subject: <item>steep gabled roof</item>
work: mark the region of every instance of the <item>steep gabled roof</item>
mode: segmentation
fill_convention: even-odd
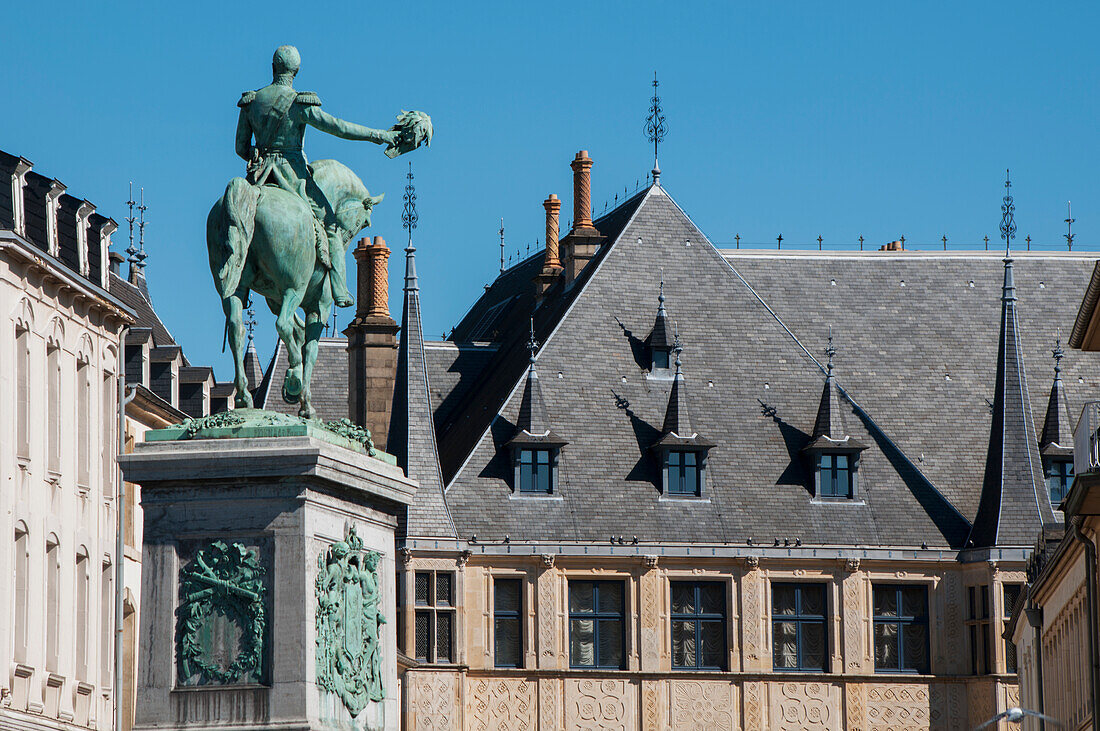
[[[979,547],[1004,546],[1029,546],[1044,527],[1056,523],[1045,487],[1026,378],[1017,313],[1017,301],[1013,258],[1005,256],[1000,331],[992,415],[985,470],[978,510],[967,546]]]
[[[1072,456],[1073,439],[1067,400],[1061,376],[1061,361],[1065,354],[1060,339],[1052,353],[1055,360],[1055,373],[1048,399],[1043,426],[1039,441],[1040,453],[1044,456]]]

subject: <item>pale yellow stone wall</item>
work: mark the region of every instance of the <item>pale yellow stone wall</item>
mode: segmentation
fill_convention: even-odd
[[[633,730],[677,731],[681,729],[844,729],[868,731],[972,728],[1019,700],[1014,675],[1004,675],[1003,642],[994,641],[995,676],[970,677],[964,609],[965,586],[992,584],[995,610],[990,635],[998,639],[1001,629],[1000,582],[1022,582],[1022,566],[990,564],[961,565],[952,560],[892,564],[884,561],[764,559],[703,560],[644,556],[611,559],[540,555],[472,558],[411,553],[404,568],[409,583],[415,570],[450,568],[458,577],[463,615],[458,665],[420,665],[405,674],[405,728],[420,730],[462,729]],[[871,587],[878,582],[923,584],[929,587],[932,676],[875,674],[872,654]],[[828,584],[830,672],[826,674],[772,672],[770,587],[771,581],[814,581]],[[568,667],[567,591],[569,579],[618,579],[627,583],[625,610],[628,626],[623,671],[574,670]],[[723,581],[727,588],[728,672],[672,671],[669,626],[669,582],[686,579]],[[492,578],[524,579],[524,668],[493,668]]]

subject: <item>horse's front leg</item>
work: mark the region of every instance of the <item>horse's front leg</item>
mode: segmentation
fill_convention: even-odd
[[[299,415],[306,418],[315,418],[316,413],[311,402],[311,378],[318,354],[319,340],[323,331],[323,323],[327,322],[331,307],[331,301],[320,305],[319,310],[313,310],[307,313],[302,353],[303,357],[303,382],[304,382]]]
[[[302,378],[302,347],[296,331],[296,312],[302,301],[305,292],[291,289],[285,292],[281,303],[276,321],[276,330],[287,349],[288,361],[288,369],[284,378],[282,393],[284,401],[288,403],[295,403],[299,401],[303,389]]]
[[[234,362],[235,370],[234,381],[236,392],[234,403],[235,408],[253,408],[253,402],[244,368],[245,342],[245,329],[243,321],[243,311],[244,303],[248,297],[248,289],[242,286],[232,295],[223,299],[222,304],[226,319],[227,336]]]

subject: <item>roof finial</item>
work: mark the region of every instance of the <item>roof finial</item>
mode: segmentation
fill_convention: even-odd
[[[253,307],[250,304],[247,310],[247,317],[244,322],[247,329],[248,337],[248,341],[251,343],[254,339],[254,330],[257,323]]]
[[[1003,216],[1000,227],[1001,237],[1006,243],[1006,258],[1010,258],[1011,241],[1015,236],[1017,228],[1014,219],[1014,207],[1013,200],[1010,189],[1011,185],[1009,170],[1006,168],[1005,195],[1003,198],[1002,211]]]
[[[404,194],[404,210],[402,216],[402,224],[408,233],[408,245],[407,250],[415,250],[412,244],[412,235],[413,231],[417,226],[418,218],[418,214],[416,210],[416,199],[415,188],[413,181],[412,162],[410,161],[407,176],[407,183]]]
[[[1054,348],[1051,352],[1055,362],[1055,380],[1060,380],[1061,368],[1060,364],[1065,352],[1062,346],[1060,338],[1060,328],[1056,340],[1056,344]]]
[[[536,341],[533,322],[533,315],[530,319],[530,332],[527,347],[529,351],[529,364],[533,367],[535,363],[536,359],[535,355],[538,347],[538,342]]]
[[[1075,236],[1072,232],[1072,225],[1076,220],[1072,217],[1071,208],[1071,201],[1067,201],[1067,219],[1064,221],[1067,225],[1067,233],[1063,236],[1066,239],[1068,250],[1072,252],[1072,245]]]
[[[125,219],[128,223],[129,227],[129,245],[126,250],[128,256],[127,261],[132,270],[137,264],[138,260],[137,255],[138,251],[134,244],[134,224],[137,220],[134,214],[134,208],[136,204],[132,195],[132,180],[129,185],[129,197],[127,203],[129,214]]]
[[[146,224],[144,217],[147,208],[144,202],[144,188],[140,187],[140,204],[138,205],[139,217],[139,247],[136,256],[138,269],[144,269],[147,255],[144,249],[144,231]]]
[[[827,345],[824,349],[824,353],[827,358],[827,375],[831,377],[833,369],[833,359],[835,356],[837,351],[833,343],[832,325],[831,327],[830,325]]]
[[[500,271],[502,274],[505,270],[505,230],[503,217],[501,217],[500,228],[498,232],[500,240]]]
[[[654,184],[659,184],[660,169],[658,163],[658,149],[668,130],[665,117],[662,112],[658,90],[659,84],[655,70],[652,84],[653,88],[653,95],[651,99],[651,104],[644,128],[647,140],[653,144],[654,150],[654,166],[652,172]]]

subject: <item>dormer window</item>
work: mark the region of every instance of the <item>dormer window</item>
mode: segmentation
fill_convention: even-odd
[[[652,349],[651,369],[654,371],[661,370],[668,370],[670,363],[670,354],[668,350],[657,348]]]
[[[854,497],[855,491],[855,469],[858,453],[824,451],[818,454],[815,487],[816,496],[822,498],[836,498],[849,499]]]
[[[692,449],[664,449],[664,458],[662,467],[664,488],[663,492],[668,495],[683,496],[701,496],[703,493],[706,452]]]
[[[550,494],[554,492],[556,481],[558,448],[531,448],[519,447],[515,449],[516,458],[515,462],[516,482],[521,493],[535,493]]]
[[[1074,468],[1072,460],[1054,459],[1048,461],[1046,471],[1046,479],[1051,505],[1056,509],[1066,497],[1073,482]]]

